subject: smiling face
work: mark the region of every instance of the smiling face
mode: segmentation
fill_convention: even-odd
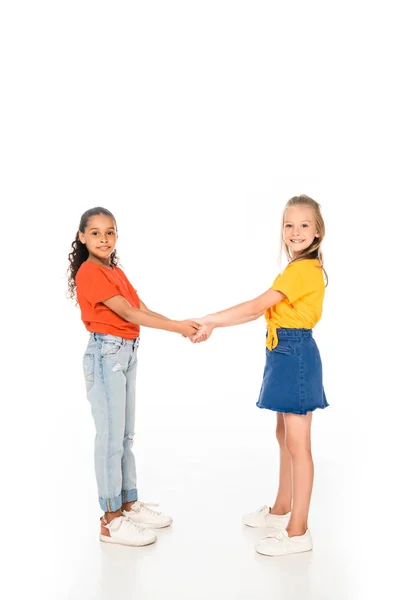
[[[79,232],[79,238],[82,243],[86,244],[89,254],[88,260],[107,266],[110,264],[110,257],[115,247],[117,240],[117,233],[116,224],[112,217],[102,214],[89,217],[84,232]]]
[[[315,215],[313,209],[304,205],[296,205],[288,207],[285,211],[283,221],[283,240],[288,247],[293,258],[296,258],[299,254],[305,250],[313,243],[314,239],[320,237],[316,226]]]

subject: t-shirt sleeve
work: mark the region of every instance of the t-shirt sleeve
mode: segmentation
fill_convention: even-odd
[[[312,290],[312,282],[310,276],[309,266],[304,263],[307,261],[300,261],[288,266],[276,279],[270,289],[284,293],[290,303],[291,304]]]
[[[125,279],[128,287],[132,294],[133,293],[134,295],[138,295],[138,294],[137,290],[136,290],[125,276]]]
[[[93,306],[98,303],[100,303],[114,296],[121,294],[116,285],[107,277],[107,273],[100,269],[96,269],[85,273],[81,276],[77,282],[77,286],[80,294],[82,294]]]
[[[118,268],[117,269],[118,271],[125,283],[130,293],[134,298],[138,297],[138,293],[137,291],[132,285],[122,269]]]

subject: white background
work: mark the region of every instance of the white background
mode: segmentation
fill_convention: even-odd
[[[270,2],[250,1],[78,2],[5,0],[0,8],[1,96],[1,190],[3,225],[1,481],[4,587],[5,598],[30,597],[55,600],[159,599],[375,598],[387,584],[397,596],[396,564],[399,390],[397,382],[398,360],[397,276],[399,132],[398,37],[394,2]],[[118,250],[126,273],[149,308],[178,319],[201,316],[265,292],[280,269],[278,258],[281,213],[287,198],[303,192],[320,201],[328,232],[323,246],[329,278],[323,318],[314,331],[323,360],[328,409],[314,413],[313,448],[316,472],[310,523],[316,549],[310,554],[273,560],[256,555],[252,546],[260,534],[241,529],[241,515],[275,499],[278,461],[273,414],[255,407],[264,365],[264,321],[216,331],[207,343],[194,346],[179,336],[143,328],[139,361],[136,451],[141,499],[160,501],[164,510],[175,518],[172,529],[160,533],[158,543],[146,549],[104,548],[97,540],[99,514],[92,458],[94,431],[80,364],[88,337],[77,309],[65,296],[67,256],[82,213],[93,206],[105,206],[116,215],[119,232]]]

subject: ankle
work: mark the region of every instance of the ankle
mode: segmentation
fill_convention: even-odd
[[[299,527],[295,528],[291,527],[292,528],[287,527],[286,530],[288,537],[292,537],[301,536],[305,535],[308,529],[308,526],[304,526],[306,527]]]
[[[290,505],[288,505],[275,503],[271,509],[270,507],[270,512],[271,514],[280,515],[285,515],[291,511]]]
[[[126,502],[122,504],[121,510],[125,511],[129,511],[131,508],[136,502],[137,501],[129,501],[131,502]]]
[[[106,512],[104,515],[104,519],[109,523],[116,518],[123,516],[122,511],[120,508],[119,510],[118,510],[114,512]]]

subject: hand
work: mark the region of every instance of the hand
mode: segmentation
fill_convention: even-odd
[[[202,326],[198,323],[192,320],[186,320],[182,321],[178,321],[177,323],[178,325],[177,332],[182,334],[184,337],[188,337],[191,338],[196,335],[201,327]]]
[[[194,343],[199,343],[207,340],[210,336],[211,335],[214,328],[213,325],[202,322],[203,320],[201,319],[197,321],[201,324],[201,327],[197,332],[195,335],[191,336],[190,340]]]

